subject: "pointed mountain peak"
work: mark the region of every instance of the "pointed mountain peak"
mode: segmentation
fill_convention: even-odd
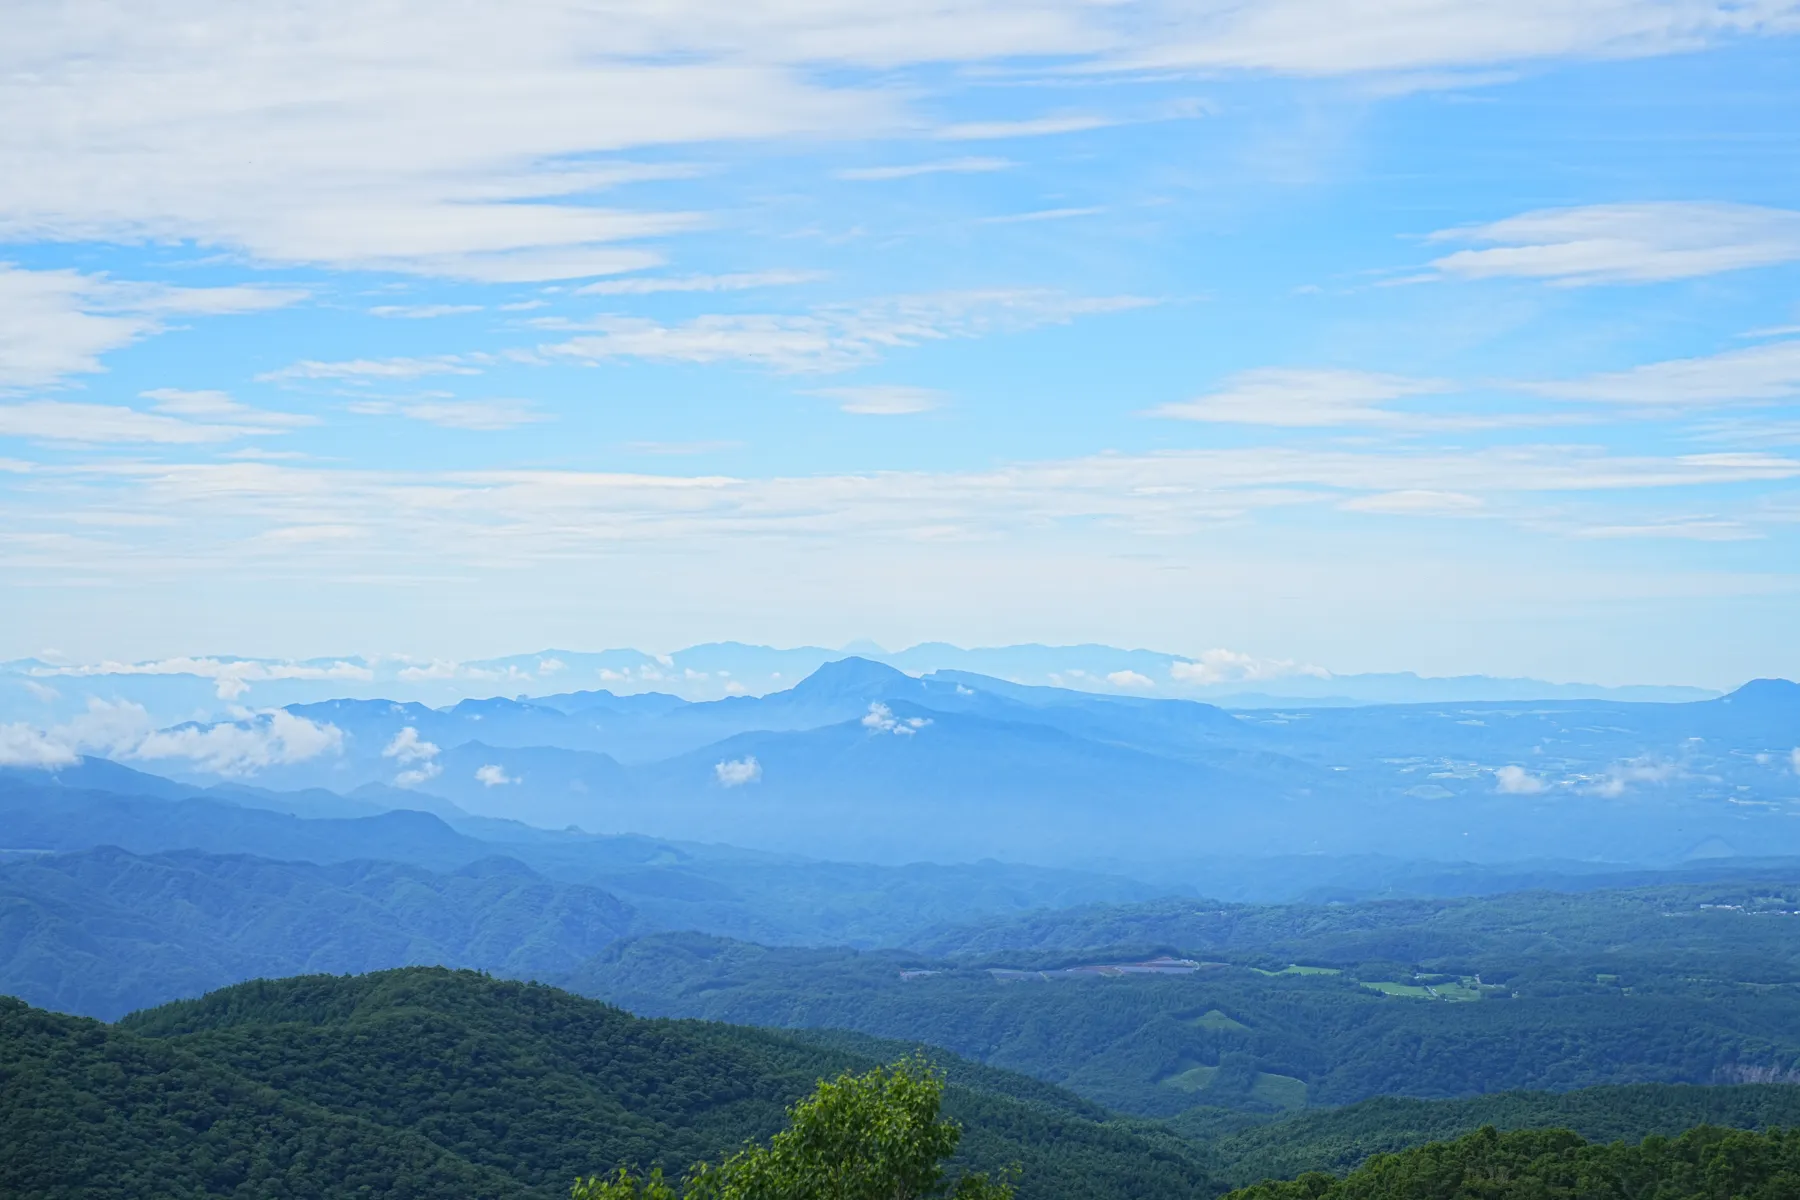
[[[879,699],[918,690],[920,682],[894,668],[860,657],[851,657],[824,664],[791,689],[794,695],[811,700],[846,698]]]
[[[1800,683],[1778,678],[1764,678],[1750,681],[1720,699],[1720,703],[1758,709],[1800,707]]]

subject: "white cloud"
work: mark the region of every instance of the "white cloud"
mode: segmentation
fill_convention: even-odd
[[[480,367],[471,364],[472,360],[457,355],[444,355],[430,358],[399,357],[379,360],[362,359],[336,362],[305,360],[257,377],[258,381],[275,382],[300,379],[325,380],[409,379],[438,374],[474,375],[480,373]]]
[[[1563,58],[1614,57],[1683,52],[1735,35],[1788,32],[1795,26],[1795,6],[1788,0],[1754,0],[1740,5],[1706,0],[1263,0],[1257,3],[1172,6],[1156,10],[1155,34],[1116,52],[1113,60],[1119,68],[1210,68],[1262,70],[1304,75],[1331,75],[1365,72],[1413,72]]]
[[[894,385],[861,385],[854,386],[814,389],[813,393],[839,400],[841,410],[847,413],[866,415],[909,415],[929,411],[941,405],[945,394],[935,389]]]
[[[888,351],[932,341],[975,337],[1069,323],[1078,317],[1142,307],[1151,301],[1129,296],[1082,298],[1046,288],[955,292],[896,297],[857,306],[826,306],[801,315],[706,315],[673,327],[637,317],[603,316],[588,324],[596,333],[542,348],[545,354],[592,360],[622,358],[697,363],[738,362],[786,373],[841,371],[876,361]]]
[[[281,415],[270,421],[240,424],[198,423],[159,413],[146,413],[119,405],[35,400],[12,404],[0,404],[0,435],[46,441],[84,443],[140,443],[186,445],[217,443],[252,436],[283,434],[294,422]]]
[[[1055,459],[965,470],[895,471],[744,478],[718,474],[659,474],[523,468],[483,470],[373,470],[270,462],[151,463],[111,458],[56,469],[59,505],[50,528],[80,531],[82,519],[124,511],[159,522],[133,533],[137,554],[122,561],[111,544],[72,537],[28,556],[9,542],[9,560],[125,574],[176,561],[198,579],[213,571],[241,574],[254,562],[331,575],[456,570],[502,571],[674,543],[708,554],[758,538],[798,540],[809,544],[956,538],[986,541],[1100,536],[1122,545],[1144,536],[1167,548],[1170,538],[1230,523],[1243,525],[1264,511],[1336,504],[1365,495],[1428,490],[1481,497],[1512,519],[1538,521],[1498,502],[1555,493],[1581,494],[1589,525],[1603,505],[1624,505],[1628,494],[1707,485],[1743,485],[1800,479],[1800,458],[1764,451],[1687,454],[1612,454],[1593,447],[1510,444],[1484,449],[1259,446]],[[266,529],[333,528],[361,531],[360,537],[298,546],[257,540]],[[1536,522],[1526,526],[1563,536],[1567,522],[1552,528]]]
[[[739,291],[765,287],[795,285],[825,278],[823,271],[772,270],[735,274],[647,277],[601,281],[573,289],[575,295],[641,295],[665,293],[706,293]]]
[[[1222,648],[1215,648],[1204,652],[1191,661],[1178,661],[1170,665],[1170,676],[1178,682],[1202,686],[1229,683],[1266,681],[1298,675],[1329,679],[1330,673],[1322,668],[1297,663],[1292,660],[1272,660]]]
[[[1156,687],[1154,681],[1141,673],[1127,669],[1122,669],[1108,674],[1105,680],[1116,687],[1126,689],[1148,689]]]
[[[715,764],[714,769],[715,778],[722,787],[731,788],[759,781],[762,776],[762,766],[754,756],[748,756],[742,759],[722,761]]]
[[[405,788],[416,787],[442,774],[442,765],[434,761],[427,761],[416,767],[406,769],[397,773],[394,779],[395,786]]]
[[[571,5],[529,0],[500,7],[306,0],[288,6],[164,0],[147,5],[39,6],[10,24],[0,47],[0,111],[32,115],[0,127],[0,241],[189,242],[228,249],[253,261],[409,271],[488,280],[569,279],[654,265],[657,253],[627,244],[694,227],[704,219],[685,212],[596,206],[596,194],[691,173],[691,168],[625,160],[635,151],[818,134],[855,138],[932,131],[889,83],[894,67],[1054,58],[1078,69],[1279,71],[1312,74],[1437,71],[1530,60],[1686,51],[1731,36],[1788,31],[1795,24],[1792,0],[1260,0],[1250,3],[1099,5],[1066,0],[935,0],[883,7],[855,1]],[[1018,137],[1093,128],[1103,117],[1056,116],[953,124],[934,131],[949,138]]]
[[[1339,507],[1351,511],[1398,515],[1432,515],[1445,516],[1464,515],[1482,510],[1486,503],[1478,497],[1459,492],[1422,489],[1411,489],[1357,497],[1343,502]]]
[[[1646,759],[1639,759],[1612,764],[1602,778],[1591,786],[1589,790],[1598,795],[1609,798],[1616,798],[1626,793],[1632,784],[1657,784],[1666,782],[1682,774],[1677,764]]]
[[[400,730],[382,751],[382,756],[395,759],[402,765],[428,761],[437,757],[440,752],[438,745],[422,739],[416,727],[407,726]]]
[[[53,384],[70,375],[101,371],[100,356],[166,329],[169,318],[182,315],[220,315],[254,312],[289,304],[303,297],[305,293],[288,290],[245,288],[186,289],[117,281],[68,269],[35,271],[0,262],[0,389]]]
[[[395,777],[395,785],[402,787],[413,787],[425,783],[441,774],[443,765],[436,761],[441,749],[435,744],[422,739],[415,727],[407,726],[398,733],[382,751],[383,757],[393,758],[404,768]]]
[[[1242,372],[1230,378],[1223,389],[1188,401],[1166,404],[1151,410],[1149,415],[1187,420],[1285,427],[1319,427],[1364,424],[1388,424],[1419,420],[1416,416],[1381,407],[1387,401],[1448,392],[1455,386],[1445,381],[1339,369],[1264,368]]]
[[[943,140],[994,140],[1018,137],[1034,137],[1086,131],[1107,127],[1116,123],[1110,119],[1094,115],[1064,115],[1009,121],[993,121],[953,124],[939,129],[935,136]]]
[[[107,660],[90,664],[33,667],[33,673],[41,677],[100,677],[112,675],[191,675],[214,680],[218,696],[223,699],[238,699],[256,682],[277,680],[355,681],[364,682],[373,680],[374,672],[363,663],[341,660],[325,663],[297,663],[256,660],[178,657],[167,659],[130,663]]]
[[[1800,212],[1738,204],[1698,202],[1640,202],[1533,211],[1488,224],[1434,233],[1431,240],[1482,243],[1493,248],[1461,250],[1433,261],[1431,266],[1444,275],[1475,279],[1503,277],[1537,278],[1564,285],[1583,285],[1657,282],[1800,260]]]
[[[317,723],[279,709],[253,715],[241,721],[208,725],[184,725],[154,732],[121,754],[125,757],[144,760],[186,759],[198,769],[225,776],[248,776],[267,766],[294,763],[337,752],[343,744],[343,731],[328,723]]]
[[[695,226],[691,214],[602,208],[583,201],[599,190],[687,173],[687,169],[592,159],[633,148],[892,126],[897,104],[877,91],[810,84],[784,62],[902,57],[927,46],[950,47],[951,13],[888,21],[840,4],[805,16],[772,6],[753,13],[713,6],[575,8],[530,0],[498,10],[444,8],[410,0],[378,9],[317,0],[294,12],[232,7],[203,0],[172,0],[151,10],[121,9],[105,19],[45,9],[0,45],[0,110],[35,114],[0,131],[0,176],[10,181],[0,208],[0,236],[71,240],[192,240],[234,249],[255,259],[505,280],[571,278],[654,265],[657,255],[616,244]],[[1011,18],[999,7],[956,59],[1006,44],[1070,47],[1068,34],[1045,39],[1036,13]]]
[[[547,415],[533,408],[528,402],[512,400],[482,401],[418,400],[414,401],[357,401],[347,406],[351,412],[366,415],[397,415],[446,428],[476,431],[498,431],[549,420]]]
[[[1543,793],[1547,788],[1543,780],[1520,766],[1514,765],[1505,765],[1495,771],[1497,790],[1504,794],[1527,795]]]
[[[1771,343],[1713,355],[1651,363],[1622,371],[1597,374],[1571,380],[1530,383],[1517,386],[1540,395],[1561,399],[1658,408],[1681,408],[1780,401],[1800,395],[1800,339]]]
[[[930,718],[897,718],[886,704],[879,702],[871,702],[868,711],[861,719],[861,724],[873,733],[887,733],[899,736],[911,736],[933,723]]]
[[[518,779],[510,777],[502,766],[495,764],[487,764],[478,768],[474,774],[474,778],[486,787],[494,787],[519,783]]]
[[[214,390],[188,390],[169,388],[158,388],[139,393],[142,398],[153,400],[157,411],[183,417],[234,417],[253,412],[250,408],[235,401],[228,393]]]
[[[966,156],[952,159],[943,159],[917,163],[877,167],[844,169],[834,173],[837,178],[853,181],[883,181],[946,173],[982,173],[1006,170],[1018,165],[1011,160],[994,157]]]
[[[1696,518],[1674,518],[1639,524],[1611,524],[1582,526],[1571,530],[1571,536],[1584,539],[1608,540],[1631,539],[1659,539],[1716,542],[1758,540],[1764,535],[1736,520],[1700,517]]]
[[[368,311],[377,317],[400,319],[429,319],[448,316],[469,314],[484,311],[484,305],[460,304],[441,304],[372,306]]]
[[[76,761],[77,755],[71,747],[39,730],[21,723],[0,724],[0,765],[34,768],[68,765]]]
[[[1800,747],[1796,747],[1792,752],[1790,756],[1790,765],[1793,771],[1796,775],[1800,775]]]
[[[271,765],[302,761],[335,751],[342,745],[342,732],[333,725],[316,723],[279,709],[250,715],[238,721],[211,725],[188,724],[161,730],[154,729],[145,710],[137,704],[89,698],[87,710],[64,724],[42,730],[19,724],[0,726],[0,762],[8,765],[47,766],[65,765],[86,754],[141,761],[185,760],[198,770],[229,776],[245,776]]]
[[[976,223],[986,225],[996,225],[1026,223],[1070,219],[1100,214],[1106,210],[1100,207],[1063,207],[1065,208],[1046,209],[992,216],[979,219]]]

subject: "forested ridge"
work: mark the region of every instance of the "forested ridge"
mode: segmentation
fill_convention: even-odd
[[[113,1026],[0,1001],[0,1194],[73,1200],[77,1197],[562,1197],[575,1175],[660,1166],[672,1173],[773,1133],[788,1107],[823,1078],[916,1054],[916,1045],[829,1030],[792,1035],[696,1021],[647,1019],[549,987],[432,967],[348,977],[318,976],[248,983],[132,1015]],[[926,1048],[926,1058],[949,1077],[944,1111],[966,1128],[953,1166],[959,1171],[1017,1172],[1018,1195],[1033,1200],[1211,1197],[1255,1179],[1352,1170],[1369,1157],[1492,1125],[1505,1129],[1571,1128],[1598,1141],[1668,1135],[1705,1123],[1756,1128],[1800,1126],[1800,1085],[1642,1086],[1507,1094],[1454,1101],[1377,1100],[1258,1123],[1254,1114],[1196,1107],[1171,1124],[1122,1118],[1051,1085]],[[1263,1191],[1254,1200],[1289,1200],[1313,1193]]]
[[[1753,1084],[1712,1086],[1645,1084],[1558,1092],[1510,1092],[1457,1100],[1429,1101],[1386,1096],[1335,1109],[1309,1110],[1245,1129],[1242,1115],[1194,1110],[1171,1121],[1172,1127],[1207,1147],[1224,1176],[1239,1184],[1316,1172],[1345,1173],[1373,1155],[1400,1151],[1427,1143],[1455,1139],[1490,1125],[1503,1131],[1567,1129],[1592,1142],[1636,1142],[1648,1136],[1674,1136],[1699,1125],[1760,1130],[1800,1126],[1800,1084]]]
[[[112,1027],[4,1001],[0,1012],[0,1194],[39,1197],[560,1197],[575,1177],[627,1165],[681,1168],[774,1132],[789,1106],[823,1078],[872,1065],[867,1058],[765,1032],[686,1021],[645,1020],[552,988],[431,967],[356,976],[257,981],[135,1015]],[[1059,1107],[953,1084],[946,1095],[945,1112],[967,1126],[957,1165],[987,1171],[1017,1165],[1020,1197],[1188,1197],[1217,1189],[1196,1155],[1171,1135],[1094,1121]]]
[[[1349,1103],[1381,1095],[1451,1098],[1518,1089],[1556,1090],[1635,1082],[1726,1083],[1790,1078],[1800,1063],[1800,987],[1763,981],[1771,966],[1753,961],[1754,979],[1641,974],[1632,985],[1583,961],[1566,970],[1519,958],[1518,974],[1535,973],[1532,986],[1491,985],[1487,977],[1420,972],[1417,964],[1378,960],[1312,973],[1226,962],[1174,977],[1067,977],[1001,983],[982,966],[914,954],[766,948],[672,933],[617,944],[567,978],[568,987],[639,1011],[768,1026],[849,1028],[875,1036],[930,1043],[979,1061],[1048,1080],[1113,1109],[1166,1118],[1196,1105],[1256,1111]],[[1058,963],[1119,961],[1122,950],[1063,953]],[[1789,918],[1734,916],[1745,923],[1786,932]],[[1715,954],[1714,971],[1736,969],[1728,942]]]
[[[1342,1179],[1315,1172],[1290,1181],[1266,1182],[1232,1192],[1227,1200],[1790,1200],[1800,1193],[1800,1129],[1761,1133],[1700,1126],[1675,1138],[1651,1137],[1640,1143],[1591,1144],[1569,1130],[1527,1131],[1502,1134],[1489,1127],[1452,1142],[1433,1143],[1396,1154],[1379,1156]]]

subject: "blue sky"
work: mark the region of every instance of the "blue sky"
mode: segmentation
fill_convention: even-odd
[[[722,637],[776,643],[1097,641],[1380,670],[1711,684],[1800,668],[1800,4],[1630,0],[1157,3],[764,3],[228,6],[187,0],[138,6],[35,5],[0,54],[0,489],[0,656],[398,653],[459,659],[549,646],[669,648]]]

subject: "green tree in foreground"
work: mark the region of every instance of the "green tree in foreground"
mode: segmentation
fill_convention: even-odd
[[[917,1200],[944,1195],[952,1200],[1011,1200],[1012,1188],[982,1175],[967,1175],[948,1185],[942,1164],[958,1145],[962,1131],[956,1123],[939,1117],[944,1079],[922,1059],[915,1058],[862,1074],[845,1073],[834,1081],[822,1082],[814,1093],[789,1109],[789,1126],[773,1136],[767,1146],[750,1146],[720,1163],[696,1163],[678,1189],[666,1180],[659,1168],[642,1177],[620,1168],[616,1174],[578,1180],[572,1190],[573,1200],[750,1200]]]

